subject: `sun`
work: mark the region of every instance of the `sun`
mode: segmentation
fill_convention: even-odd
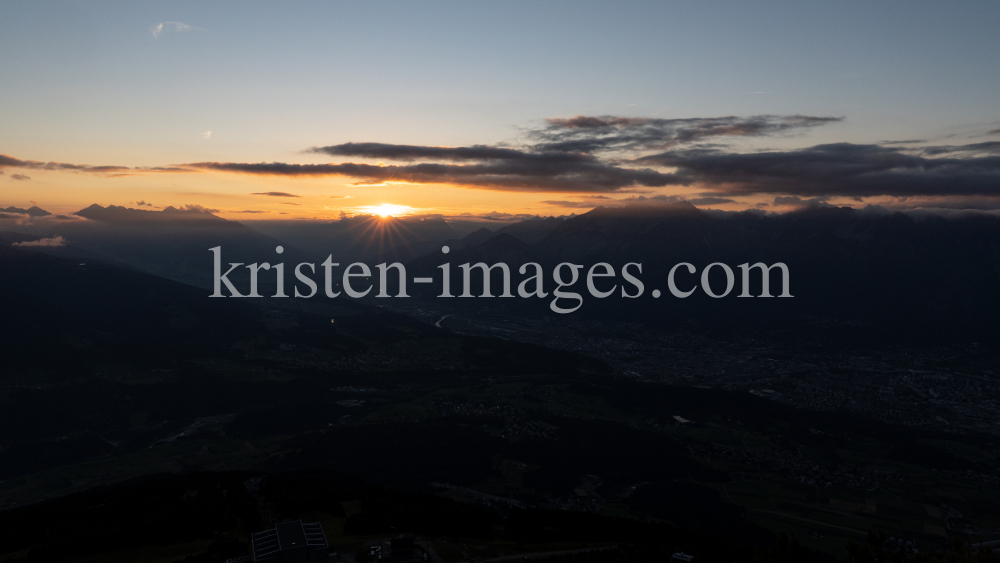
[[[411,212],[412,208],[408,206],[383,203],[377,206],[363,206],[356,208],[363,213],[374,214],[383,217],[406,215]]]

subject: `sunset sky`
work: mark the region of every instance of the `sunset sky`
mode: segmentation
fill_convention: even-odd
[[[958,2],[866,2],[616,2],[300,2],[279,4],[178,2],[3,2],[0,8],[0,207],[37,205],[56,213],[70,213],[94,203],[151,209],[196,204],[213,209],[226,218],[331,218],[390,203],[392,213],[562,215],[622,201],[690,201],[700,207],[781,211],[812,203],[1000,210],[1000,2]]]

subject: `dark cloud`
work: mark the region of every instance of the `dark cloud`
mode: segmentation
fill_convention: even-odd
[[[499,161],[464,165],[427,163],[399,166],[382,166],[354,163],[332,164],[308,164],[262,163],[253,164],[209,162],[193,163],[186,166],[198,169],[266,175],[289,176],[346,176],[363,179],[367,182],[397,182],[423,184],[434,183],[458,185],[512,191],[531,191],[612,192],[626,187],[639,186],[657,187],[685,184],[687,180],[672,173],[665,173],[646,168],[627,168],[605,163],[592,159],[588,162],[549,161],[527,159]]]
[[[538,143],[535,147],[547,150],[591,153],[601,151],[637,151],[660,150],[709,138],[750,137],[779,134],[840,121],[844,118],[795,115],[790,116],[760,115],[747,117],[732,116],[709,118],[668,119],[603,116],[598,117],[580,116],[569,118],[553,118],[546,120],[546,127],[528,132],[528,137]]]
[[[920,154],[932,156],[947,154],[966,154],[973,155],[979,153],[985,153],[1000,154],[1000,142],[995,141],[991,142],[986,142],[963,145],[957,145],[935,146],[923,147],[919,149]]]
[[[268,213],[267,211],[257,210],[244,210],[240,211],[233,211],[233,213],[252,214],[259,214]]]
[[[686,200],[693,205],[715,205],[731,203],[737,203],[732,199],[714,196],[707,196],[705,197],[693,198]]]
[[[335,164],[235,163],[204,162],[186,165],[195,169],[287,176],[346,176],[360,179],[359,186],[388,182],[425,184],[438,183],[500,190],[521,191],[596,193],[621,191],[628,188],[685,185],[691,182],[684,176],[620,162],[600,154],[658,150],[705,140],[780,134],[843,120],[833,117],[763,115],[759,116],[679,119],[661,119],[606,116],[595,117],[581,116],[565,119],[550,119],[540,128],[525,132],[530,144],[518,147],[477,145],[465,147],[444,147],[364,143],[352,143],[310,148],[305,152],[330,156],[403,162],[399,165],[380,165],[350,162]]]
[[[16,167],[21,166],[24,161],[15,158],[4,154],[0,154],[0,168],[7,167]]]
[[[76,171],[98,173],[110,173],[127,171],[132,170],[128,167],[120,166],[100,166],[52,162],[45,162],[26,160],[22,160],[6,155],[0,154],[0,167],[9,167],[42,170],[53,171]]]
[[[914,139],[871,144],[835,143],[781,151],[741,152],[727,142],[740,138],[795,134],[813,127],[843,121],[842,117],[762,115],[758,116],[672,119],[607,116],[580,116],[547,120],[541,127],[525,131],[522,145],[447,147],[360,143],[312,147],[306,152],[338,158],[363,159],[367,161],[320,164],[204,162],[163,169],[136,169],[23,161],[0,154],[0,168],[10,166],[125,173],[147,170],[198,170],[292,177],[342,176],[356,179],[361,186],[387,183],[444,184],[496,190],[584,194],[635,193],[648,188],[691,186],[706,191],[689,200],[700,205],[735,203],[734,196],[757,194],[800,198],[799,206],[812,199],[818,204],[835,197],[856,199],[875,196],[970,197],[1000,196],[1000,141],[955,145],[922,146],[924,141]],[[596,200],[559,199],[554,204],[583,207]],[[276,197],[301,197],[287,192],[263,192],[255,194]]]
[[[988,132],[990,134],[1000,134],[1000,128],[996,129],[995,129]]]
[[[334,156],[342,156],[410,162],[418,160],[440,160],[452,162],[481,161],[504,161],[535,162],[545,164],[556,162],[594,162],[595,158],[582,154],[577,154],[554,151],[545,151],[535,152],[502,147],[479,145],[468,147],[439,147],[385,144],[379,143],[347,143],[333,146],[309,148],[306,152]]]
[[[994,156],[998,148],[995,143],[912,149],[845,143],[812,146],[801,150],[746,153],[739,153],[714,150],[679,150],[638,158],[636,162],[642,164],[676,167],[676,174],[690,183],[696,183],[722,195],[766,193],[813,197],[822,196],[864,197],[886,195],[1000,195],[1000,156]],[[931,158],[932,154],[945,154],[950,156]]]
[[[23,181],[32,179],[28,176],[16,173],[11,175],[11,179],[16,180]]]
[[[298,195],[285,192],[271,191],[269,192],[263,192],[253,193],[250,195],[261,195],[275,197],[287,197],[296,198],[303,197]]]
[[[4,154],[0,154],[0,169],[7,167],[52,171],[65,171],[101,174],[112,176],[117,176],[130,172],[184,172],[189,170],[179,167],[139,167],[133,168],[122,166],[111,166],[107,165],[97,166],[93,165],[23,160]]]

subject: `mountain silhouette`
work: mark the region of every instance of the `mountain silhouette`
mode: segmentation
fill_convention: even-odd
[[[497,234],[506,233],[526,243],[530,244],[538,242],[562,224],[566,219],[563,217],[548,217],[544,218],[536,218],[526,220],[506,226],[497,230]]]
[[[90,253],[104,261],[121,263],[163,277],[206,288],[212,287],[213,255],[208,249],[218,246],[223,247],[223,261],[250,263],[266,261],[275,262],[277,258],[293,261],[299,258],[294,248],[286,246],[284,254],[279,257],[274,250],[281,242],[234,221],[225,220],[203,209],[180,209],[169,207],[160,211],[132,209],[113,205],[105,207],[95,204],[75,213],[81,220],[18,226],[28,234],[48,237],[61,235],[75,248]]]
[[[0,291],[5,297],[0,303],[0,356],[3,370],[9,374],[69,377],[75,374],[91,374],[106,362],[129,362],[139,365],[148,365],[179,355],[188,357],[265,331],[258,321],[259,311],[245,304],[221,299],[208,299],[204,290],[136,271],[96,262],[85,264],[0,245]]]
[[[665,327],[751,334],[759,330],[790,331],[794,334],[856,339],[925,340],[937,337],[979,340],[997,332],[994,319],[1000,311],[1000,218],[982,214],[953,218],[837,208],[809,208],[781,215],[747,212],[727,214],[707,213],[685,203],[671,205],[602,208],[565,220],[537,243],[516,245],[498,235],[483,243],[458,250],[446,256],[437,252],[410,263],[417,275],[432,275],[441,263],[507,262],[516,286],[518,266],[529,261],[543,264],[549,276],[557,263],[568,262],[590,266],[601,261],[611,264],[620,276],[621,267],[629,262],[642,263],[643,297],[635,299],[589,297],[576,314],[595,319],[637,321]],[[785,263],[790,271],[790,298],[761,298],[760,270],[751,271],[749,292],[754,298],[742,298],[741,264]],[[734,274],[734,288],[725,298],[714,299],[701,290],[701,272],[712,263],[726,263]],[[468,299],[449,301],[449,305],[474,308],[501,306],[526,313],[547,314],[547,301],[538,299],[507,299],[501,303]],[[676,298],[668,291],[667,278],[673,265],[690,262],[697,272],[689,275],[682,267],[674,278],[679,287],[697,290],[688,298]],[[709,274],[710,287],[718,294],[726,288],[726,276],[718,265]],[[774,270],[770,285],[771,295],[781,294],[781,272]],[[574,290],[587,293],[583,273]],[[501,282],[499,270],[493,271],[493,287]],[[658,289],[663,297],[654,300],[652,290]]]
[[[20,208],[11,206],[6,208],[0,209],[0,213],[7,213],[26,214],[32,217],[40,217],[53,215],[51,213],[37,206],[33,206],[27,209]]]

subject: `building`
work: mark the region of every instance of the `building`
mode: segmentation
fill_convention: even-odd
[[[298,520],[279,523],[272,529],[252,534],[251,538],[252,544],[253,561],[259,561],[289,563],[327,558],[328,552],[328,546],[325,535],[319,522],[307,523]]]

